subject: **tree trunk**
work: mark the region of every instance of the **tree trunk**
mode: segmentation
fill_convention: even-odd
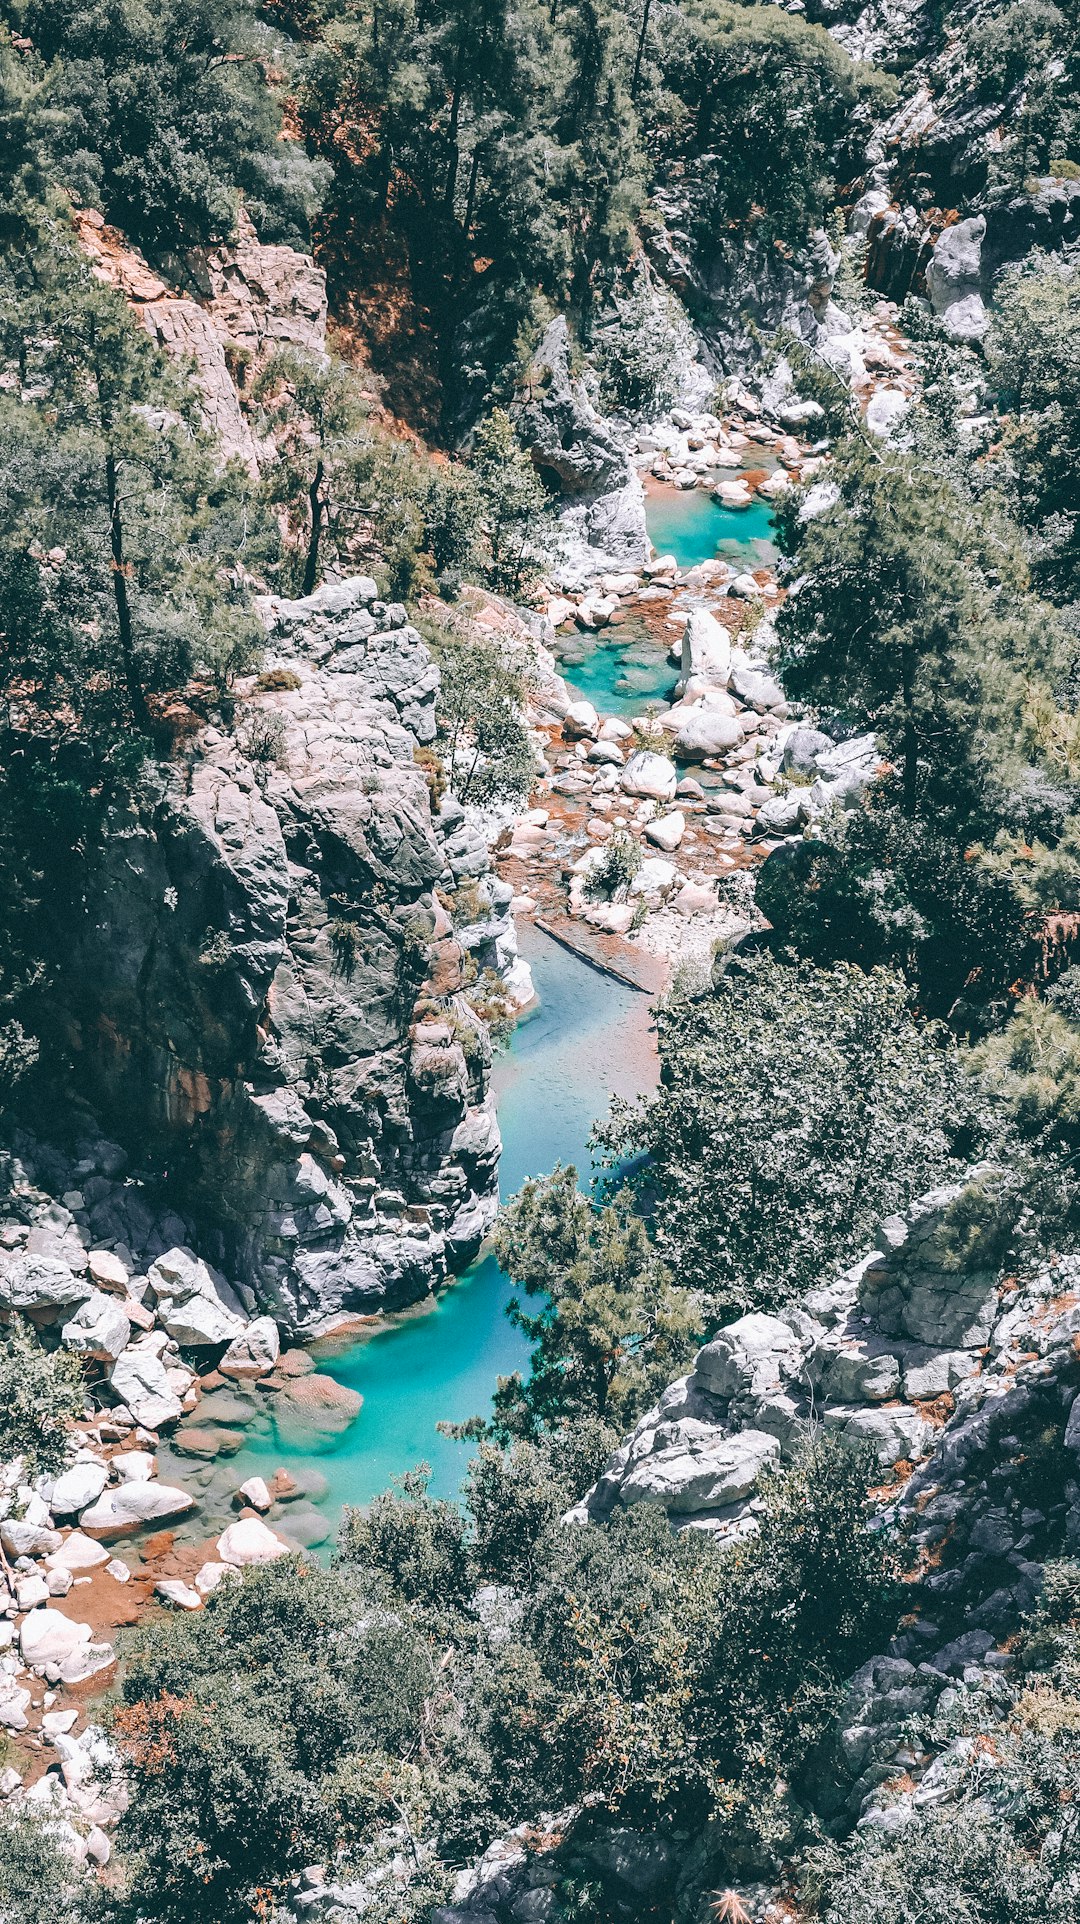
[[[915,716],[914,685],[915,665],[913,651],[905,647],[902,657],[902,679],[904,712],[902,793],[904,812],[910,819],[917,813],[918,762],[919,740]]]
[[[149,715],[139,673],[134,642],[128,586],[128,572],[124,554],[123,529],[115,454],[110,447],[105,454],[105,470],[110,529],[111,570],[120,644],[126,684],[134,720],[140,728],[148,727]]]
[[[650,17],[652,0],[644,0],[644,4],[640,31],[637,46],[630,92],[632,100],[636,100],[637,96],[644,50]]]
[[[311,526],[301,594],[306,597],[313,593],[317,584],[319,551],[324,512],[324,506],[321,496],[321,489],[324,473],[324,464],[320,456],[309,491]]]
[[[447,175],[444,197],[444,206],[447,213],[453,215],[459,164],[458,136],[459,132],[461,102],[464,89],[464,77],[466,61],[467,34],[463,24],[462,31],[457,50],[448,136],[449,152]]]

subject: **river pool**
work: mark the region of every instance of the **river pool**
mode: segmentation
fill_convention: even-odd
[[[648,534],[658,554],[672,554],[682,569],[717,556],[750,571],[773,565],[778,555],[773,540],[773,515],[768,503],[757,498],[743,509],[724,508],[706,489],[650,488],[646,493],[646,519]]]
[[[497,1377],[526,1364],[528,1346],[503,1313],[512,1288],[491,1255],[483,1255],[424,1313],[403,1318],[339,1352],[321,1366],[364,1396],[362,1412],[346,1434],[319,1456],[286,1451],[268,1441],[249,1445],[230,1463],[234,1487],[252,1473],[267,1476],[278,1466],[303,1474],[317,1468],[329,1486],[321,1506],[335,1528],[343,1505],[366,1502],[398,1475],[423,1460],[432,1465],[434,1494],[455,1496],[468,1460],[469,1448],[438,1435],[436,1423],[488,1412]],[[494,1081],[504,1145],[500,1193],[508,1198],[527,1176],[548,1172],[557,1161],[588,1166],[588,1130],[615,1094],[632,1096],[656,1084],[657,1068],[649,998],[598,971],[524,921],[520,927],[521,949],[532,968],[539,1000],[520,1022],[506,1052],[495,1062]],[[288,1509],[282,1508],[279,1522],[288,1530]]]

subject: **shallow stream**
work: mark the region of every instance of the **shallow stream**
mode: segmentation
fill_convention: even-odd
[[[233,1488],[248,1476],[286,1467],[306,1483],[314,1469],[327,1481],[319,1505],[335,1529],[343,1505],[365,1502],[421,1460],[433,1466],[432,1491],[445,1496],[456,1495],[471,1449],[439,1435],[436,1423],[488,1412],[496,1380],[527,1362],[527,1344],[503,1313],[512,1287],[492,1256],[483,1254],[430,1310],[396,1321],[363,1341],[354,1341],[319,1364],[365,1398],[359,1418],[331,1448],[316,1455],[283,1449],[269,1439],[248,1445],[227,1466]],[[494,1082],[504,1146],[500,1172],[502,1197],[513,1195],[527,1176],[548,1173],[558,1161],[588,1168],[588,1132],[615,1094],[633,1096],[656,1084],[657,1066],[649,997],[600,972],[527,923],[520,928],[521,950],[532,967],[539,1000],[520,1022],[507,1050],[495,1063]],[[287,1530],[288,1510],[279,1517]]]

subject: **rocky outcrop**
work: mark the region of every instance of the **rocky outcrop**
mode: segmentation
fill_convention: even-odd
[[[698,1354],[692,1373],[672,1385],[621,1447],[573,1516],[587,1522],[644,1500],[662,1506],[678,1527],[693,1526],[727,1540],[754,1529],[753,1492],[766,1464],[792,1455],[814,1426],[874,1453],[884,1474],[922,1464],[916,1488],[933,1481],[932,1463],[954,1461],[957,1436],[985,1430],[994,1406],[1028,1375],[1038,1382],[1053,1374],[1072,1391],[1080,1377],[1071,1336],[1080,1311],[1059,1306],[1060,1272],[1048,1268],[1036,1274],[1019,1297],[1006,1292],[990,1235],[971,1235],[965,1251],[962,1223],[974,1213],[992,1223],[1006,1178],[993,1168],[979,1168],[966,1183],[922,1197],[907,1213],[881,1222],[877,1248],[837,1280],[812,1292],[781,1314],[749,1313],[725,1328]]]
[[[488,846],[450,794],[436,808],[418,752],[434,738],[437,671],[403,608],[381,604],[370,579],[329,586],[306,602],[266,601],[271,640],[266,672],[244,686],[234,732],[209,727],[185,740],[156,775],[157,789],[112,824],[90,867],[87,911],[57,1009],[75,1051],[83,1090],[140,1161],[168,1172],[170,1190],[198,1225],[201,1248],[289,1330],[310,1332],[338,1312],[370,1311],[414,1301],[476,1249],[495,1212],[499,1134],[488,1092],[489,1038],[463,993],[462,953],[432,889],[477,884],[472,944],[497,966],[515,962],[509,890],[488,877]]]
[[[79,240],[98,277],[121,291],[156,344],[178,362],[192,365],[206,428],[218,440],[224,459],[237,458],[256,473],[261,453],[241,404],[240,387],[250,368],[278,348],[291,347],[317,357],[325,354],[327,310],[325,275],[310,257],[285,246],[262,245],[245,211],[239,210],[236,241],[207,253],[190,262],[198,298],[172,290],[131,246],[93,210],[80,210],[73,216]]]
[[[611,567],[643,564],[649,551],[642,486],[615,428],[596,411],[583,380],[572,373],[569,332],[565,318],[559,315],[549,324],[529,372],[526,397],[518,409],[518,430],[541,476],[565,504],[560,516],[571,563],[595,573]]]

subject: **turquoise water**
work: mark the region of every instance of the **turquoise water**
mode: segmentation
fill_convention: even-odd
[[[773,517],[767,502],[756,499],[745,509],[729,509],[719,504],[709,493],[699,488],[683,490],[664,488],[646,492],[646,518],[648,534],[658,554],[673,554],[682,569],[717,556],[750,569],[772,565],[778,552],[772,541]]]
[[[652,703],[670,703],[677,677],[662,643],[649,634],[643,623],[627,622],[614,628],[556,639],[560,667],[576,693],[590,699],[602,715],[639,714]]]
[[[280,1465],[292,1470],[318,1467],[330,1485],[323,1507],[336,1523],[342,1506],[368,1501],[400,1473],[425,1460],[433,1467],[432,1491],[448,1497],[457,1493],[470,1448],[439,1436],[438,1420],[460,1421],[477,1412],[487,1413],[497,1377],[526,1364],[527,1344],[503,1314],[512,1288],[491,1255],[482,1255],[427,1313],[406,1318],[334,1356],[324,1365],[334,1377],[363,1394],[364,1408],[348,1432],[318,1457],[253,1443],[231,1461],[237,1484],[252,1473],[267,1476]],[[525,923],[521,926],[521,949],[533,970],[539,1001],[518,1026],[508,1050],[497,1062],[494,1077],[502,1135],[501,1190],[505,1199],[530,1175],[548,1172],[558,1160],[588,1166],[586,1143],[593,1119],[605,1113],[613,1094],[631,1096],[654,1084],[657,1077],[649,998],[602,974]]]

